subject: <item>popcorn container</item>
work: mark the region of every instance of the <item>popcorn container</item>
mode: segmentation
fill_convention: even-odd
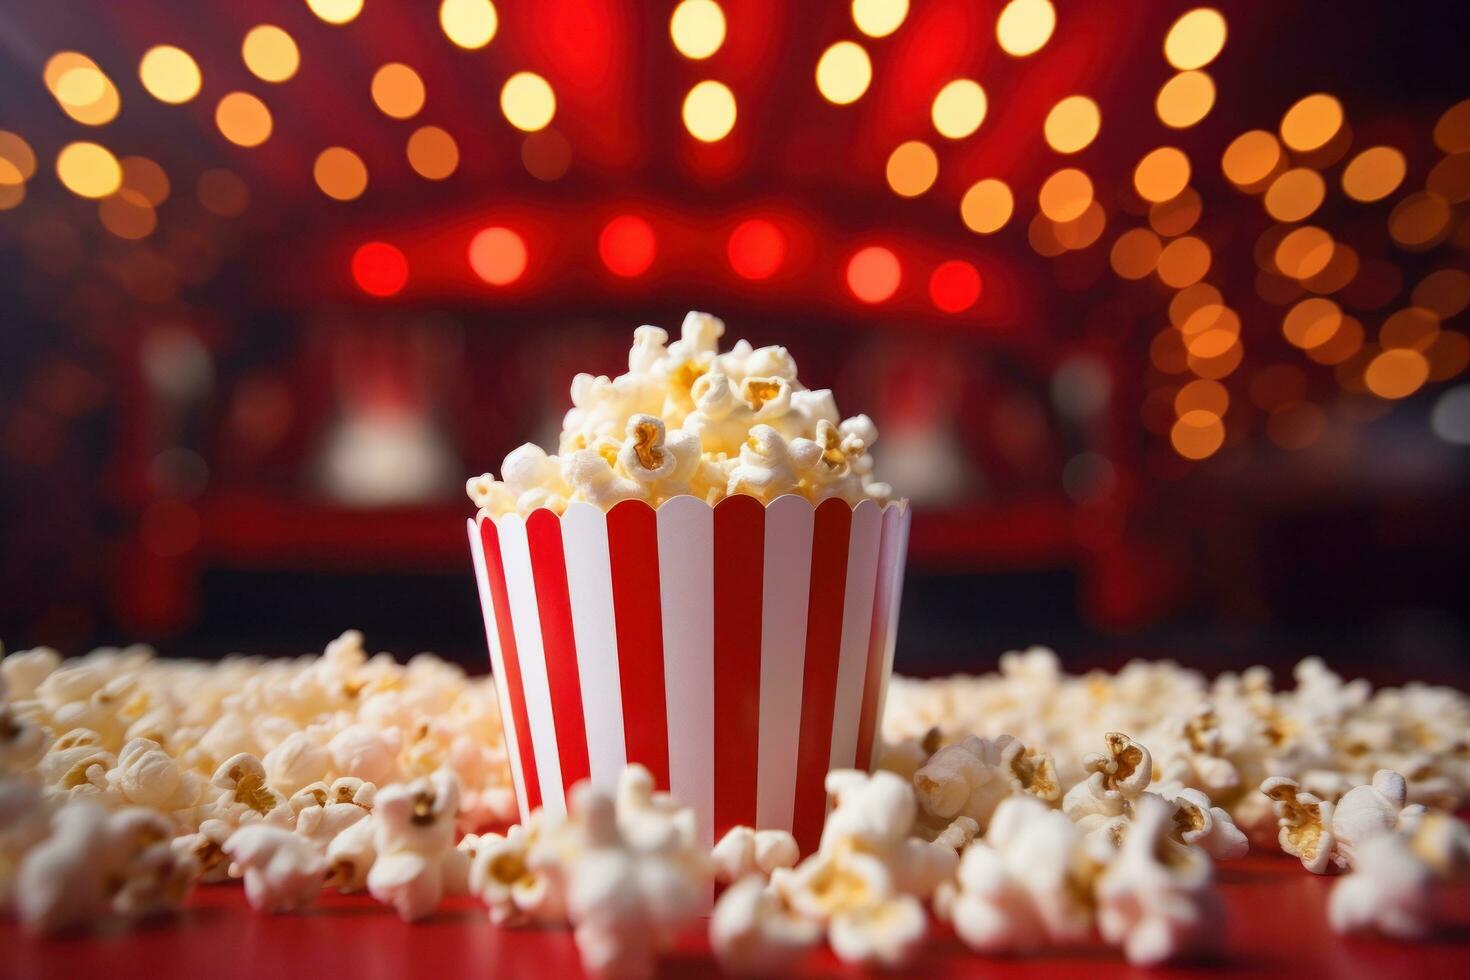
[[[656,509],[641,500],[624,501],[607,510],[574,501],[561,516],[547,509],[468,521],[468,532],[521,818],[537,807],[564,813],[568,789],[584,778],[611,791],[626,763],[645,764],[660,787],[694,809],[706,845],[735,825],[790,829],[806,852],[815,849],[828,806],[823,781],[829,768],[871,768],[893,654],[910,516],[907,501],[885,505],[781,496],[768,505],[738,494],[712,506],[692,496],[671,498]]]

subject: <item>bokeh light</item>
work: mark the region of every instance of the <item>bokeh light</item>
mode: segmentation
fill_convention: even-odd
[[[712,80],[705,80],[696,84],[685,97],[682,108],[682,117],[686,128],[692,136],[703,142],[717,142],[729,134],[735,125],[737,114],[737,105],[732,91],[723,83]]]
[[[1185,384],[1176,394],[1174,400],[1175,413],[1182,416],[1192,411],[1203,411],[1222,418],[1228,409],[1230,402],[1230,397],[1226,387],[1217,381],[1208,379],[1196,379]]]
[[[905,19],[909,9],[909,0],[853,0],[851,7],[852,16],[855,24],[862,33],[874,38],[886,37],[898,29]]]
[[[1005,52],[1016,57],[1024,57],[1039,51],[1051,37],[1056,25],[1056,12],[1049,0],[1011,0],[1002,10],[997,20],[996,29],[997,40]]]
[[[148,50],[141,59],[139,69],[140,78],[145,89],[158,100],[170,104],[180,104],[188,102],[196,96],[202,87],[202,76],[196,61],[184,50],[168,45],[159,45]]]
[[[344,147],[334,146],[323,150],[316,158],[313,168],[313,177],[321,191],[329,197],[341,201],[353,200],[363,195],[368,183],[368,174],[365,164],[356,153]]]
[[[213,167],[201,173],[196,186],[196,195],[204,208],[212,213],[222,217],[236,217],[248,209],[250,197],[248,187],[240,177],[228,170]]]
[[[1211,250],[1204,240],[1193,236],[1183,236],[1173,240],[1163,247],[1157,262],[1157,270],[1160,280],[1170,287],[1181,289],[1197,282],[1209,271],[1212,260]]]
[[[259,98],[248,93],[236,91],[226,94],[217,105],[215,115],[216,125],[227,140],[240,146],[250,148],[263,144],[271,134],[274,125],[269,110]]]
[[[962,139],[974,133],[983,122],[987,109],[987,100],[983,88],[972,79],[956,79],[943,86],[935,98],[931,110],[931,117],[936,130],[942,135],[951,139]]]
[[[420,76],[410,67],[402,63],[390,62],[380,67],[375,73],[371,81],[370,89],[373,102],[384,114],[397,119],[411,118],[421,110],[425,101],[425,88]]]
[[[1176,74],[1160,88],[1155,103],[1156,114],[1166,126],[1177,129],[1188,128],[1198,123],[1210,112],[1215,100],[1215,86],[1209,75],[1201,71],[1189,71]]]
[[[522,143],[521,156],[523,165],[531,175],[542,181],[553,181],[563,176],[570,167],[572,156],[570,143],[555,128],[547,128],[526,136]]]
[[[356,18],[362,9],[364,0],[306,0],[308,6],[315,15],[325,22],[338,25],[347,23]]]
[[[1340,130],[1344,121],[1342,106],[1336,98],[1324,93],[1317,93],[1303,98],[1291,106],[1284,115],[1280,127],[1281,140],[1290,148],[1299,152],[1307,152],[1319,149],[1328,143]]]
[[[409,272],[407,258],[401,250],[387,243],[375,241],[364,244],[354,252],[350,266],[351,274],[360,288],[371,296],[388,297],[400,292],[407,283]]]
[[[1136,228],[1126,232],[1115,241],[1110,253],[1110,262],[1116,274],[1125,279],[1134,280],[1142,279],[1153,273],[1157,266],[1163,247],[1157,235],[1147,228]]]
[[[898,146],[889,156],[886,167],[886,179],[893,191],[903,197],[914,197],[922,194],[932,186],[938,174],[938,159],[932,148],[922,141],[908,141]]]
[[[147,237],[157,228],[157,218],[155,209],[137,193],[122,188],[116,193],[101,200],[98,206],[99,221],[110,233],[125,240],[136,241]]]
[[[452,43],[467,50],[474,50],[485,47],[494,37],[498,28],[498,13],[491,0],[443,0],[439,12],[439,20],[442,30]]]
[[[617,276],[628,278],[640,276],[648,270],[654,261],[657,250],[657,238],[652,226],[644,218],[634,215],[620,215],[607,223],[600,234],[598,245],[599,255],[606,267]]]
[[[1430,310],[1442,318],[1452,317],[1463,311],[1470,303],[1470,273],[1456,268],[1444,268],[1429,274],[1412,291],[1412,302],[1417,306]]]
[[[872,79],[872,66],[866,51],[857,43],[850,41],[840,41],[827,48],[818,60],[815,73],[817,87],[822,96],[834,104],[845,105],[857,101],[866,91]]]
[[[424,126],[414,131],[407,141],[406,152],[410,165],[419,176],[432,180],[442,180],[452,175],[457,167],[460,159],[458,147],[452,136],[445,130],[436,126]]]
[[[1227,178],[1243,190],[1252,191],[1262,186],[1273,175],[1284,159],[1282,148],[1274,135],[1263,130],[1253,130],[1242,134],[1230,143],[1222,156],[1222,170]]]
[[[1100,238],[1106,226],[1106,214],[1101,204],[1094,199],[1082,214],[1072,221],[1053,224],[1051,230],[1053,236],[1059,245],[1068,250],[1079,250],[1089,247]]]
[[[1389,146],[1375,146],[1362,151],[1349,162],[1342,174],[1343,191],[1352,199],[1366,203],[1380,200],[1392,193],[1403,181],[1406,171],[1406,161],[1401,151]]]
[[[1448,109],[1437,122],[1433,132],[1434,141],[1437,147],[1446,153],[1457,153],[1470,151],[1470,99],[1466,99]]]
[[[779,228],[770,221],[756,218],[744,221],[731,232],[728,244],[728,256],[732,269],[743,278],[753,280],[765,279],[776,273],[781,267],[786,255],[786,240]]]
[[[979,273],[971,263],[956,259],[941,263],[932,273],[929,283],[929,293],[934,305],[944,313],[960,313],[972,307],[979,299],[982,289],[982,281]]]
[[[1274,252],[1274,263],[1283,274],[1298,280],[1309,278],[1323,271],[1330,261],[1335,246],[1332,237],[1321,228],[1309,225],[1294,229],[1281,238]]]
[[[960,208],[962,220],[971,231],[982,234],[990,234],[1002,228],[1009,221],[1014,209],[1014,198],[1009,188],[1001,179],[987,178],[976,182],[963,195]]]
[[[500,226],[490,226],[478,232],[470,242],[468,253],[469,264],[477,276],[488,284],[499,286],[507,285],[519,279],[526,269],[528,262],[528,252],[524,241],[520,235],[511,229]]]
[[[1214,455],[1224,443],[1225,431],[1221,418],[1216,414],[1200,409],[1185,412],[1174,424],[1170,432],[1170,440],[1176,452],[1182,457],[1192,460],[1202,460]]]
[[[1375,356],[1365,369],[1363,381],[1369,391],[1381,398],[1395,400],[1407,397],[1417,391],[1428,381],[1429,365],[1423,354],[1415,350],[1398,348],[1382,351]]]
[[[61,108],[73,120],[91,126],[100,126],[112,121],[119,114],[120,98],[116,87],[108,76],[89,57],[76,52],[64,51],[50,57],[43,70],[43,80]]]
[[[242,58],[249,71],[262,80],[274,83],[284,82],[294,76],[300,65],[299,50],[293,38],[283,29],[275,25],[263,24],[250,29],[242,42]]]
[[[1392,313],[1379,328],[1378,345],[1385,350],[1400,348],[1425,352],[1432,346],[1440,331],[1440,319],[1433,311],[1419,307],[1409,307]]]
[[[36,167],[36,157],[29,143],[17,134],[0,129],[0,186],[21,184],[33,177]]]
[[[1310,168],[1298,167],[1283,172],[1268,187],[1262,200],[1268,214],[1277,221],[1290,223],[1305,219],[1317,210],[1325,200],[1326,186],[1320,174]]]
[[[726,22],[722,9],[715,0],[683,0],[674,9],[670,19],[669,32],[675,48],[685,57],[696,60],[708,58],[718,51],[726,36]]]
[[[1189,231],[1198,221],[1202,212],[1202,199],[1196,190],[1186,187],[1181,193],[1166,201],[1154,203],[1149,208],[1149,223],[1155,232],[1164,237],[1174,237]]]
[[[1286,340],[1294,346],[1306,350],[1318,347],[1329,342],[1340,328],[1343,321],[1343,314],[1338,304],[1329,299],[1321,297],[1312,297],[1303,300],[1292,307],[1283,318],[1282,331]]]
[[[902,270],[897,256],[889,249],[877,245],[866,247],[855,253],[848,262],[846,273],[847,284],[854,296],[864,303],[875,304],[888,299],[896,292],[901,282]]]
[[[1075,153],[1090,145],[1098,134],[1100,127],[1100,111],[1095,101],[1081,94],[1062,98],[1049,112],[1044,123],[1044,135],[1049,147],[1060,153]]]
[[[122,185],[122,170],[117,158],[106,148],[94,142],[78,141],[66,145],[58,154],[56,165],[57,176],[66,188],[81,197],[100,199],[112,194]]]
[[[1164,53],[1167,61],[1175,68],[1181,71],[1199,69],[1213,61],[1220,53],[1226,41],[1227,29],[1224,17],[1217,11],[1211,8],[1196,8],[1179,17],[1170,28],[1165,38]]]
[[[1093,187],[1090,179],[1083,171],[1073,168],[1065,168],[1054,173],[1041,185],[1038,197],[1039,209],[1049,219],[1056,222],[1065,222],[1078,219],[1093,201]]]
[[[1178,195],[1188,184],[1191,172],[1189,160],[1180,149],[1165,146],[1157,148],[1144,156],[1135,169],[1133,179],[1135,189],[1144,200],[1152,202],[1166,201]]]
[[[1432,168],[1426,179],[1426,189],[1444,198],[1451,203],[1461,203],[1470,198],[1470,153],[1459,153],[1444,157]]]
[[[1438,195],[1430,192],[1420,192],[1402,199],[1394,208],[1389,217],[1389,233],[1399,247],[1411,251],[1424,251],[1439,244],[1448,233],[1452,213],[1448,202]]]
[[[535,73],[523,71],[511,75],[503,85],[500,96],[500,106],[505,117],[515,128],[528,132],[534,132],[545,128],[553,120],[556,110],[556,101],[553,89],[545,79]]]
[[[170,181],[165,171],[154,161],[142,156],[127,156],[119,161],[122,173],[121,190],[135,193],[141,201],[155,208],[164,203],[170,194]]]

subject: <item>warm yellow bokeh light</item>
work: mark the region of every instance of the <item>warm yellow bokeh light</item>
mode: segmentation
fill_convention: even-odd
[[[987,100],[983,89],[978,83],[970,79],[956,79],[946,84],[935,97],[931,110],[931,117],[936,130],[942,135],[952,139],[961,139],[974,133],[983,122],[987,109]]]
[[[1425,352],[1433,345],[1441,330],[1440,317],[1431,309],[1414,306],[1397,311],[1389,316],[1379,328],[1378,344],[1385,350],[1399,348]]]
[[[1009,188],[1001,179],[987,178],[974,183],[963,195],[960,208],[962,220],[969,229],[979,234],[988,234],[997,231],[1007,223],[1014,211],[1014,198]]]
[[[244,92],[231,92],[224,96],[217,105],[215,119],[220,132],[231,142],[244,147],[255,147],[265,142],[272,132],[273,124],[271,115],[265,104],[255,96]]]
[[[840,41],[827,48],[818,60],[815,73],[817,87],[822,96],[835,104],[844,105],[853,103],[863,95],[871,82],[872,74],[871,62],[865,50],[853,41]]]
[[[1422,353],[1414,350],[1401,348],[1382,351],[1369,363],[1364,373],[1364,383],[1369,391],[1381,398],[1394,400],[1407,397],[1421,388],[1429,378],[1429,363]]]
[[[0,184],[0,211],[7,211],[19,206],[26,198],[26,186],[22,182],[14,184]]]
[[[151,234],[158,224],[155,209],[140,197],[125,188],[99,201],[98,212],[100,221],[107,230],[118,237],[127,240],[141,240]]]
[[[1145,278],[1155,270],[1163,248],[1158,236],[1148,229],[1136,228],[1126,232],[1115,241],[1110,254],[1110,262],[1116,274],[1124,279],[1137,280]]]
[[[1455,316],[1470,305],[1470,273],[1454,268],[1444,268],[1429,274],[1413,289],[1412,300],[1415,305],[1430,310],[1442,318]],[[0,147],[1,155],[4,147]]]
[[[1449,108],[1437,122],[1434,131],[1434,143],[1445,153],[1457,153],[1470,151],[1470,99],[1466,99]]]
[[[938,159],[933,149],[921,141],[908,141],[897,147],[889,157],[886,167],[887,182],[894,192],[904,197],[914,197],[922,194],[932,186],[938,174]]]
[[[1311,297],[1296,303],[1284,316],[1282,326],[1283,335],[1290,344],[1305,350],[1311,350],[1330,342],[1343,324],[1343,313],[1336,302],[1322,297]]]
[[[1335,246],[1333,239],[1325,230],[1309,225],[1294,229],[1281,239],[1274,252],[1274,260],[1277,267],[1284,275],[1300,280],[1315,276],[1326,268],[1331,259]]]
[[[36,166],[35,153],[25,139],[12,132],[0,130],[0,185],[15,185],[23,183],[33,176]]]
[[[1199,408],[1185,413],[1175,422],[1170,432],[1171,443],[1178,455],[1191,460],[1202,460],[1215,454],[1224,443],[1225,429],[1220,417],[1214,413]]]
[[[862,33],[874,38],[886,37],[894,32],[903,22],[909,10],[909,0],[852,0],[851,11],[854,23]]]
[[[362,195],[368,184],[368,170],[359,156],[348,148],[334,146],[323,150],[316,158],[313,168],[313,176],[319,188],[329,197],[343,201],[352,200]]]
[[[1227,34],[1226,20],[1219,12],[1211,8],[1197,8],[1186,13],[1176,20],[1166,35],[1164,46],[1165,57],[1174,68],[1185,71],[1201,68],[1215,59],[1223,48]]]
[[[58,79],[54,93],[57,99],[66,106],[75,107],[85,107],[96,103],[105,96],[109,80],[100,70],[87,66],[79,66],[66,70]]]
[[[1325,197],[1326,185],[1319,173],[1309,168],[1299,167],[1284,172],[1273,181],[1264,195],[1263,204],[1268,214],[1277,221],[1294,222],[1302,220],[1316,211],[1321,205]]]
[[[1410,251],[1424,251],[1439,243],[1447,232],[1453,213],[1447,201],[1433,192],[1420,192],[1408,196],[1399,201],[1390,214],[1388,224],[1390,236],[1400,247]]]
[[[1202,239],[1192,236],[1183,236],[1170,241],[1161,251],[1157,264],[1157,272],[1161,281],[1177,290],[1197,283],[1209,270],[1212,260],[1210,247]]]
[[[169,197],[171,185],[166,173],[156,162],[145,157],[137,156],[131,156],[120,159],[122,174],[122,191],[130,192],[152,207],[158,207]]]
[[[1062,248],[1068,250],[1080,250],[1089,247],[1100,238],[1106,226],[1106,212],[1097,201],[1093,200],[1081,216],[1069,222],[1057,223],[1050,223],[1051,235]]]
[[[1283,160],[1283,152],[1279,143],[1274,135],[1264,130],[1253,130],[1242,134],[1230,143],[1222,156],[1222,168],[1225,175],[1231,182],[1244,189],[1254,189],[1269,178]]]
[[[1323,93],[1317,93],[1300,99],[1284,114],[1280,127],[1281,140],[1290,148],[1299,152],[1308,152],[1322,147],[1336,135],[1343,125],[1344,117],[1341,103],[1333,96]]]
[[[317,17],[326,22],[333,24],[345,24],[356,18],[362,9],[364,0],[306,0],[308,6]]]
[[[63,111],[72,119],[85,125],[100,126],[112,121],[117,115],[120,107],[120,97],[114,84],[89,57],[76,52],[62,51],[51,57],[43,69],[43,80]]]
[[[715,0],[682,0],[674,10],[670,19],[670,35],[676,49],[685,57],[695,60],[708,58],[718,51],[726,37],[726,23],[723,11]]]
[[[515,128],[528,132],[538,131],[548,126],[555,116],[556,102],[554,91],[547,81],[535,73],[523,71],[513,75],[505,82],[500,95],[500,103],[503,114]]]
[[[1401,151],[1389,146],[1376,146],[1364,150],[1352,159],[1345,168],[1342,177],[1343,190],[1352,199],[1366,203],[1380,200],[1393,192],[1402,182],[1406,173],[1406,161]]]
[[[1191,229],[1197,222],[1202,212],[1202,200],[1199,194],[1191,188],[1186,188],[1182,193],[1167,201],[1154,203],[1149,208],[1149,224],[1160,236],[1171,237],[1183,234]]]
[[[1044,123],[1044,135],[1049,147],[1060,153],[1076,153],[1092,143],[1100,130],[1100,112],[1096,102],[1087,96],[1076,95],[1063,98],[1050,110]]]
[[[704,142],[715,142],[727,136],[733,128],[737,115],[737,107],[733,92],[725,85],[717,81],[705,80],[695,85],[686,96],[682,108],[682,117],[687,130],[697,139]]]
[[[1156,98],[1155,108],[1158,116],[1165,125],[1177,129],[1187,128],[1198,123],[1210,112],[1215,100],[1215,85],[1208,74],[1198,70],[1183,72],[1174,76],[1162,86]]]
[[[1005,52],[1016,57],[1028,56],[1041,49],[1051,37],[1056,25],[1056,12],[1049,0],[1011,0],[1001,12],[997,20],[996,31],[998,41]]]
[[[1177,414],[1182,416],[1191,411],[1204,411],[1217,416],[1223,416],[1229,407],[1230,399],[1227,389],[1216,380],[1196,379],[1184,385],[1176,394],[1174,400],[1174,407]]]
[[[443,0],[439,12],[440,25],[447,37],[457,46],[471,50],[482,48],[494,38],[498,28],[498,14],[491,0]]]
[[[160,45],[152,48],[144,54],[139,67],[140,78],[146,90],[160,101],[171,104],[183,104],[196,96],[202,87],[202,75],[196,62],[186,51],[170,45]]]
[[[59,179],[66,188],[81,197],[98,199],[106,197],[117,191],[122,181],[122,170],[119,161],[109,150],[93,142],[79,141],[68,144],[59,152],[56,163],[56,171]]]
[[[1093,200],[1093,188],[1091,180],[1083,171],[1073,168],[1066,168],[1053,173],[1043,184],[1039,192],[1038,201],[1041,212],[1049,219],[1058,223],[1071,221],[1081,217]]]
[[[262,24],[253,28],[246,34],[242,46],[242,57],[248,69],[259,78],[268,82],[277,83],[285,81],[294,76],[299,67],[299,50],[293,38],[283,29],[274,25]]]
[[[411,167],[422,177],[432,180],[441,180],[451,176],[459,164],[459,153],[457,145],[452,136],[442,128],[434,126],[424,126],[414,132],[408,140],[406,151]]]
[[[397,119],[411,118],[421,110],[425,101],[425,88],[419,75],[410,67],[401,63],[387,63],[380,67],[371,79],[371,95],[374,102],[384,114]]]
[[[1134,187],[1143,199],[1150,202],[1166,201],[1178,195],[1188,184],[1191,171],[1189,160],[1181,150],[1173,147],[1159,147],[1146,155],[1136,167],[1133,177]]]

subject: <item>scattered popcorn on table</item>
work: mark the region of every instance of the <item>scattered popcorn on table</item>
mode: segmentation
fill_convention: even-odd
[[[778,975],[788,970],[808,950],[820,941],[823,930],[818,922],[795,913],[775,888],[758,873],[737,880],[724,892],[714,911],[709,928],[711,946],[720,965],[726,972],[737,975]]]
[[[326,859],[305,839],[282,827],[258,821],[236,830],[225,843],[223,849],[232,864],[231,875],[243,877],[247,899],[255,910],[274,913],[297,911],[314,903],[322,888],[326,869]]]
[[[393,906],[403,921],[417,921],[434,913],[447,891],[463,891],[467,880],[467,856],[455,848],[455,824],[459,798],[457,782],[453,774],[443,771],[411,783],[390,785],[377,794],[373,815],[375,860],[366,878],[367,889],[375,900]]]
[[[757,831],[745,826],[738,826],[730,829],[714,847],[711,853],[716,879],[719,883],[729,884],[753,875],[768,879],[775,869],[793,867],[799,859],[799,850],[796,840],[789,832],[782,830],[765,830]]]
[[[578,374],[571,383],[572,408],[565,415],[556,456],[528,443],[512,451],[502,463],[500,481],[487,474],[468,480],[465,490],[478,508],[492,516],[547,507],[561,513],[570,501],[586,501],[605,509],[624,499],[641,499],[655,505],[676,495],[691,494],[712,504],[731,494],[748,494],[766,503],[790,492],[817,502],[834,496],[853,504],[869,498],[884,502],[893,495],[890,487],[873,479],[871,450],[879,435],[871,420],[863,414],[842,420],[830,390],[808,390],[798,382],[796,364],[783,346],[755,348],[742,339],[723,354],[717,349],[725,324],[707,313],[690,312],[683,322],[680,339],[671,343],[666,330],[646,325],[635,330],[626,373],[614,378]]]

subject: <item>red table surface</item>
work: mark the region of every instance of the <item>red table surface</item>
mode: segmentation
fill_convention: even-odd
[[[471,899],[452,899],[429,921],[406,925],[368,897],[325,894],[318,906],[302,914],[271,916],[251,911],[237,883],[198,887],[180,916],[149,922],[123,932],[41,939],[27,936],[9,922],[0,924],[0,977],[213,978],[294,978],[571,977],[582,975],[571,934],[563,929],[511,930],[491,926],[482,907]],[[1412,976],[1423,978],[1470,976],[1470,885],[1446,890],[1452,921],[1434,940],[1406,944],[1367,936],[1339,937],[1326,925],[1326,898],[1334,879],[1315,877],[1281,855],[1255,855],[1219,867],[1220,887],[1230,906],[1224,954],[1207,962],[1148,969],[1130,967],[1116,951],[1099,947],[1018,958],[982,958],[968,951],[947,927],[936,924],[921,956],[901,975],[1015,978],[1084,974],[1091,978],[1273,976],[1294,978]],[[690,930],[664,963],[663,976],[688,977],[716,975],[702,924]],[[826,976],[855,973],[822,949],[800,962],[799,976]]]

